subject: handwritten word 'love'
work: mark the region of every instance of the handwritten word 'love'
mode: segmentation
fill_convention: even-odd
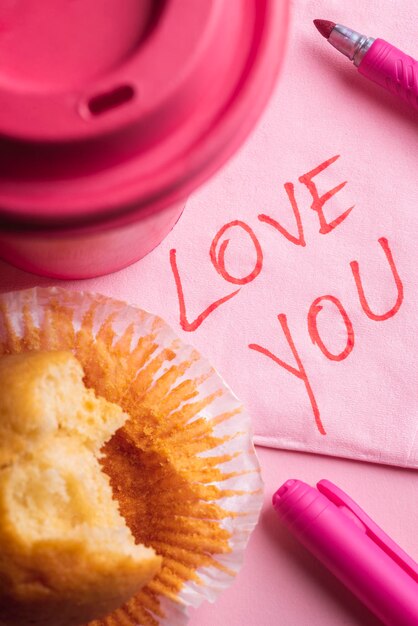
[[[236,296],[243,286],[255,280],[263,269],[263,249],[254,231],[246,222],[237,219],[223,225],[212,240],[209,252],[210,259],[215,269],[228,283],[240,285],[239,288],[214,301],[192,321],[188,321],[184,292],[177,262],[177,254],[175,249],[170,250],[170,262],[177,290],[180,315],[180,325],[184,331],[193,332],[217,309]],[[335,296],[327,294],[318,297],[312,302],[307,315],[307,323],[310,339],[329,361],[342,361],[348,357],[354,348],[355,336],[351,320],[341,301]],[[256,344],[249,344],[249,348],[267,357],[301,381],[306,390],[318,430],[322,435],[326,434],[315,395],[298,349],[290,330],[286,314],[280,313],[277,318],[294,360],[294,365],[288,363],[263,346]],[[347,218],[354,206],[348,208],[332,221],[327,220],[324,208],[327,202],[345,186],[347,181],[342,182],[321,196],[313,179],[338,159],[337,154],[298,178],[299,182],[306,186],[312,198],[311,208],[318,216],[320,234],[326,235],[330,233]],[[387,238],[381,237],[378,241],[387,260],[397,291],[395,303],[390,309],[382,313],[373,312],[367,300],[361,277],[359,264],[355,259],[349,263],[362,310],[369,319],[379,322],[389,319],[397,313],[403,301],[403,285],[397,270]],[[225,255],[230,239],[221,240],[232,228],[238,228],[247,234],[254,248],[255,260],[253,269],[245,276],[235,276],[226,268]],[[346,330],[346,343],[344,349],[336,353],[331,351],[325,344],[318,330],[317,319],[325,302],[330,303],[340,315]],[[271,216],[264,214],[258,215],[259,221],[273,228],[295,246],[306,247],[303,223],[295,195],[294,183],[286,182],[284,187],[294,216],[297,234],[292,234]]]

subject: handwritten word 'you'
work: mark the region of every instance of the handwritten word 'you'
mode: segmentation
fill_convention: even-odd
[[[180,324],[183,330],[190,332],[196,331],[212,313],[237,295],[243,286],[255,280],[262,270],[263,262],[263,251],[257,236],[249,225],[241,220],[234,220],[222,226],[213,239],[209,251],[211,261],[215,269],[227,282],[240,287],[212,303],[193,320],[189,321],[186,310],[184,291],[177,262],[176,249],[170,250],[170,262],[177,290],[180,315]],[[333,295],[323,295],[313,300],[307,315],[307,322],[310,339],[328,360],[335,361],[342,361],[348,357],[353,350],[355,339],[353,325],[341,301]],[[326,433],[312,386],[290,329],[286,314],[280,313],[277,318],[294,360],[293,364],[288,363],[266,348],[257,344],[249,344],[249,348],[268,358],[301,381],[305,388],[308,396],[317,428],[322,435]],[[306,186],[312,198],[311,209],[315,211],[318,217],[320,233],[326,235],[330,233],[347,218],[354,207],[348,208],[332,221],[328,221],[324,210],[325,204],[346,185],[346,181],[320,196],[314,178],[338,159],[340,155],[336,155],[299,177],[299,182]],[[369,305],[362,282],[359,264],[356,260],[349,263],[358,295],[361,308],[367,317],[376,322],[381,322],[392,317],[398,312],[403,300],[403,285],[397,270],[387,238],[381,236],[378,240],[390,269],[397,291],[396,301],[390,309],[382,313],[375,313]],[[231,274],[226,267],[225,254],[229,240],[222,237],[233,228],[239,228],[247,234],[254,248],[256,258],[253,269],[246,276],[238,277]],[[341,317],[346,329],[346,345],[341,352],[335,353],[326,346],[318,330],[317,318],[325,302],[331,303]],[[295,220],[297,234],[292,234],[271,216],[264,214],[258,215],[259,221],[278,231],[283,237],[295,246],[306,247],[303,225],[299,208],[295,197],[294,184],[287,181],[284,186]]]

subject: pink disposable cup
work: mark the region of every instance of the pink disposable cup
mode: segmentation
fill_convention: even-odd
[[[43,0],[38,2],[20,0],[0,7],[0,239],[0,257],[25,270],[58,278],[87,278],[115,271],[143,257],[167,235],[179,217],[188,194],[212,174],[237,150],[259,117],[274,84],[284,50],[288,16],[288,0]]]

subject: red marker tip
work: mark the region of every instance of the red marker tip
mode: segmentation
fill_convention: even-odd
[[[322,36],[328,39],[332,31],[336,25],[335,23],[327,20],[317,19],[316,18],[313,22],[315,26]]]

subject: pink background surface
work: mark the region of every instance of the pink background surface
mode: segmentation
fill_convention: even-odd
[[[311,25],[313,17],[331,18],[404,46],[406,52],[416,52],[416,0],[405,0],[401,3],[353,0],[349,8],[337,0],[301,0],[293,4],[293,19],[288,56],[279,88],[257,130],[240,154],[211,182],[191,198],[182,219],[164,243],[144,260],[112,276],[65,285],[118,297],[162,315],[187,342],[192,342],[205,353],[251,410],[259,439],[266,437],[275,445],[352,456],[404,463],[406,459],[418,464],[414,439],[417,424],[416,355],[417,270],[415,266],[417,233],[416,204],[417,120],[404,106],[357,75],[353,67],[322,41]],[[312,484],[326,477],[345,489],[411,556],[418,560],[418,475],[415,471],[295,452],[258,448],[266,487],[265,508],[248,548],[245,564],[233,587],[213,606],[205,605],[192,616],[191,626],[226,624],[232,626],[377,625],[373,617],[277,524],[270,503],[272,492],[291,476]],[[294,327],[305,325],[306,309],[315,297],[331,291],[343,301],[353,319],[360,348],[342,363],[327,363],[307,341],[306,332],[298,331],[330,434],[326,441],[317,433],[306,398],[291,375],[246,349],[252,340],[279,351],[287,346],[281,344],[276,315],[280,312],[282,291],[287,292],[287,311]],[[177,296],[169,261],[169,249],[176,248],[187,291],[189,317],[193,319],[213,301],[237,288],[218,276],[211,265],[208,253],[213,236],[222,225],[233,219],[244,219],[260,236],[265,254],[263,273],[227,307],[212,314],[195,332],[181,332]],[[357,204],[344,224],[321,240],[305,188],[302,205],[307,241],[317,241],[313,248],[289,248],[256,219],[259,212],[270,213],[293,233],[295,228],[283,190],[284,181],[297,182],[297,177],[339,152],[342,157],[324,174],[323,192],[344,180],[350,181],[333,206],[333,218],[350,205]],[[361,257],[374,272],[369,292],[377,309],[385,310],[393,303],[394,291],[376,241],[382,235],[388,236],[405,282],[405,301],[397,317],[376,326],[359,313],[358,300],[344,273],[349,260]],[[55,281],[34,277],[0,263],[0,290],[50,284]],[[242,275],[253,269],[253,259],[244,253],[249,240],[235,241],[229,271]],[[303,275],[310,290],[305,300],[296,300],[293,285]],[[328,339],[335,350],[344,344],[344,326]],[[286,283],[280,283],[282,265],[287,264]],[[318,261],[320,269],[309,270],[309,261]],[[388,401],[397,420],[388,420]],[[375,371],[383,371],[383,378],[367,376]],[[336,406],[346,412],[336,415]],[[276,198],[273,185],[281,192]],[[385,368],[392,355],[391,367]]]

